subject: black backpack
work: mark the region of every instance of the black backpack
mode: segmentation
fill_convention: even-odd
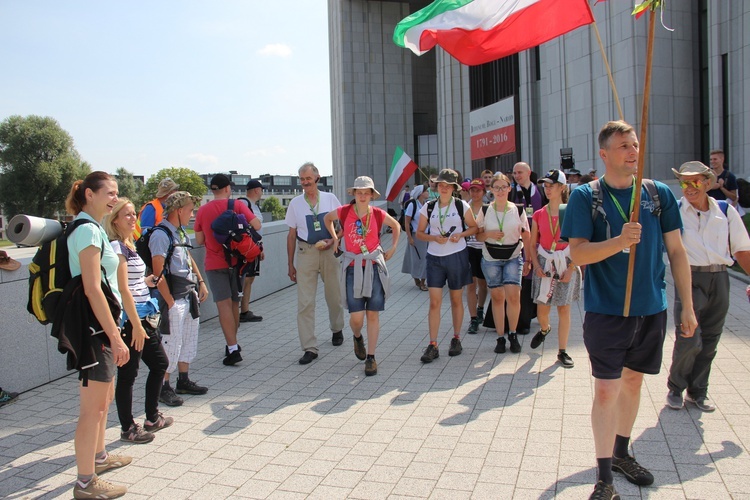
[[[142,232],[141,236],[135,243],[136,251],[144,262],[149,273],[152,272],[152,256],[149,245],[150,238],[156,230],[164,232],[167,236],[169,241],[168,248],[163,269],[162,270],[162,275],[169,275],[169,266],[174,250],[175,245],[173,236],[170,229],[160,223],[159,225],[148,228]],[[189,245],[179,245],[181,246],[192,247]]]
[[[462,231],[465,231],[467,227],[464,218],[464,208],[462,200],[458,198],[453,201],[456,207],[457,213],[461,219],[462,223]],[[427,201],[427,206],[426,213],[427,211],[428,229],[429,227],[429,221],[436,205],[439,200],[439,198]]]
[[[42,244],[29,265],[29,293],[27,309],[41,324],[46,325],[52,323],[55,318],[62,293],[64,288],[71,280],[72,276],[69,265],[69,253],[67,243],[68,238],[76,228],[82,224],[89,223],[96,224],[92,220],[81,218],[66,224],[62,222],[63,232],[58,237]]]
[[[600,178],[588,183],[592,190],[592,222],[596,220],[597,214],[601,215],[606,225],[606,233],[607,239],[611,239],[610,225],[603,207],[603,201],[601,195],[601,189]],[[642,179],[642,186],[645,187],[648,194],[653,202],[654,206],[653,215],[659,218],[661,213],[661,204],[657,189],[652,179]]]

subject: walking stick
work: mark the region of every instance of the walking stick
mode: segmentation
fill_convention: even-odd
[[[639,135],[640,143],[639,148],[636,179],[634,183],[635,197],[630,222],[639,222],[642,183],[644,170],[648,118],[650,94],[655,21],[655,12],[650,8],[645,75],[640,133]],[[626,284],[625,299],[623,309],[623,316],[629,316],[632,291],[634,269],[637,245],[632,245],[630,249],[628,265],[628,271]]]

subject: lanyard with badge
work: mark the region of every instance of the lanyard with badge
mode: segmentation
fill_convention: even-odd
[[[559,238],[560,224],[559,215],[553,228],[552,218],[549,207],[550,206],[545,207],[548,217],[549,224],[552,237],[551,252],[555,252],[557,242]]]
[[[624,210],[614,195],[607,189],[607,192],[625,223],[628,223],[630,219],[628,216],[632,214],[634,205],[636,191],[635,190],[635,177],[633,181],[633,185],[631,188],[632,192],[629,210],[627,216],[624,211]],[[626,248],[621,251],[624,253],[630,253],[630,247],[626,247]],[[605,186],[607,182],[604,182],[604,176],[601,177],[602,185]]]
[[[318,196],[317,200],[315,205],[311,204],[305,193],[304,198],[310,209],[313,215],[313,227],[314,231],[321,231],[322,227],[320,222],[318,219],[318,212],[315,208],[319,206],[320,197]]]
[[[371,219],[371,210],[369,206],[367,212],[366,220],[363,224],[362,219],[357,210],[356,204],[354,210],[358,220],[355,221],[356,233],[357,235],[362,237],[363,242],[360,246],[361,253],[364,255],[370,254],[365,241],[366,237],[369,232],[370,225]]]
[[[508,201],[506,201],[506,204],[503,210],[503,216],[502,221],[498,216],[497,201],[495,201],[494,204],[494,209],[495,217],[497,221],[500,233],[501,232],[503,232],[504,222],[507,212],[508,205]]]
[[[440,207],[440,201],[438,198],[437,205],[438,211],[438,215],[440,230],[441,235],[446,236],[443,226],[445,220],[446,220],[448,213],[450,207],[451,201],[449,201],[445,208],[445,213],[443,213]]]

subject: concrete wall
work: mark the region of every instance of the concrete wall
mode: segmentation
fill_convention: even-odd
[[[0,271],[0,387],[19,392],[31,389],[66,375],[65,362],[66,356],[57,351],[57,341],[50,336],[50,327],[40,325],[26,310],[28,295],[28,271],[26,266],[30,263],[31,257],[17,259],[24,265],[15,272]],[[286,238],[289,230],[282,220],[263,224],[265,258],[261,267],[261,274],[253,284],[252,299],[256,300],[293,285],[287,276]],[[201,320],[205,321],[217,317],[216,307],[211,296],[201,307]],[[204,247],[198,247],[193,250],[194,257],[203,273]]]
[[[361,0],[329,0],[330,63],[334,193],[342,200],[346,199],[345,188],[352,185],[354,178],[361,175],[371,176],[379,192],[384,193],[395,148],[400,145],[409,155],[414,155],[414,139],[412,107],[411,52],[400,48],[393,43],[392,36],[396,24],[409,14],[409,5],[397,2],[376,2]]]

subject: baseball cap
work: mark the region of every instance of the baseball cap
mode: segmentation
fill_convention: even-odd
[[[264,187],[260,181],[259,180],[251,179],[247,184],[246,188],[247,190],[254,189],[259,187],[264,190]]]
[[[228,186],[232,185],[231,179],[227,175],[223,174],[217,174],[213,176],[210,182],[210,189],[215,190],[222,189]]]
[[[564,173],[560,170],[556,169],[552,169],[543,177],[537,181],[538,184],[547,183],[552,184],[557,183],[565,185],[567,181]]]

